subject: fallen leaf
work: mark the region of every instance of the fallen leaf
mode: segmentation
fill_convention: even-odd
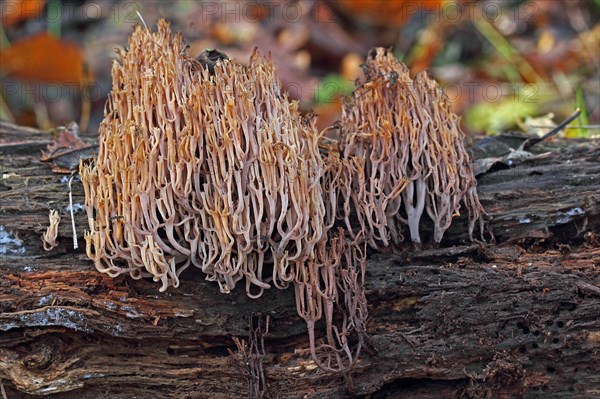
[[[375,25],[386,25],[390,24],[397,25],[401,25],[407,22],[421,9],[435,11],[440,9],[452,0],[395,0],[391,1],[385,0],[338,0],[337,4],[345,14],[359,20]]]
[[[536,117],[526,116],[524,121],[522,123],[518,121],[517,123],[522,130],[524,130],[527,135],[534,137],[542,137],[556,127],[556,123],[553,122],[554,115],[553,113],[549,113],[542,116]]]
[[[45,32],[40,33],[26,38],[14,43],[0,54],[0,66],[2,75],[16,77],[27,81],[34,82],[70,84],[81,85],[84,75],[84,61],[82,53],[77,45],[57,39]]]
[[[96,156],[97,152],[98,146],[86,144],[79,136],[79,128],[77,124],[73,122],[66,127],[58,127],[59,136],[54,141],[47,146],[47,151],[42,151],[41,162],[54,162],[53,171],[57,173],[69,173],[73,170],[78,167],[80,159],[88,159]]]

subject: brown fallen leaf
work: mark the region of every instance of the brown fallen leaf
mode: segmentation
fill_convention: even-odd
[[[439,10],[448,0],[396,0],[392,1],[384,0],[338,0],[337,5],[343,13],[352,18],[374,25],[401,25],[409,21],[419,9],[430,10]]]
[[[78,45],[57,39],[45,32],[28,37],[14,43],[0,54],[0,68],[2,76],[10,76],[33,82],[72,84],[78,85],[84,82],[84,59]]]
[[[68,173],[77,168],[81,159],[88,159],[96,156],[98,146],[85,143],[79,136],[79,128],[77,124],[73,122],[66,127],[60,127],[57,129],[58,137],[51,143],[47,147],[47,151],[43,151],[40,160],[44,162],[52,162],[54,165],[52,170],[56,173]]]

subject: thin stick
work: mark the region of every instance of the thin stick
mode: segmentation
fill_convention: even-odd
[[[0,392],[2,396],[2,399],[8,399],[4,386],[1,380],[0,381]]]
[[[15,118],[5,101],[2,93],[0,93],[0,117],[7,120],[12,123],[16,122],[15,121]]]
[[[78,249],[78,243],[76,229],[74,218],[74,216],[72,194],[71,184],[73,179],[75,175],[74,171],[68,181],[69,197],[69,203],[71,220],[72,224],[73,238],[73,247],[74,249]]]
[[[49,119],[48,110],[48,105],[43,101],[34,99],[33,100],[33,109],[36,120],[36,122],[41,129],[47,130],[51,128],[51,124]]]
[[[148,28],[142,16],[139,11],[136,10],[136,12],[141,21],[146,29],[148,29]]]
[[[574,113],[549,132],[543,136],[538,138],[531,138],[527,140],[522,144],[520,149],[524,150],[528,150],[530,148],[534,145],[551,137],[555,135],[576,119],[580,115],[581,111],[578,107],[574,112]]]
[[[81,132],[86,132],[89,124],[91,112],[90,85],[91,82],[89,70],[87,64],[85,64],[83,74],[81,78],[81,82],[82,108],[79,126]]]
[[[587,125],[578,125],[568,126],[564,127],[564,130],[575,129],[600,129],[600,124],[591,125],[589,124]],[[550,128],[554,129],[555,127],[554,126],[544,125],[530,125],[530,127],[535,128]]]
[[[8,38],[2,25],[1,23],[0,26],[0,48],[3,49],[7,48],[10,46],[10,42]]]

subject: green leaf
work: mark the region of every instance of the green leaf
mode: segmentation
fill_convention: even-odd
[[[315,93],[314,99],[317,104],[323,104],[335,102],[342,95],[347,95],[351,94],[354,87],[354,83],[340,75],[335,74],[326,76],[319,84]]]
[[[581,111],[580,117],[571,123],[583,127],[572,129],[567,129],[565,136],[569,138],[585,138],[590,136],[590,130],[585,126],[589,126],[589,120],[585,102],[585,100],[583,89],[579,86],[576,91],[576,105]]]
[[[511,97],[498,102],[484,102],[476,104],[467,111],[465,115],[465,123],[468,129],[472,131],[484,131],[490,134],[500,133],[511,127],[515,126],[517,122],[527,116],[536,115],[538,106],[538,103],[516,102]]]

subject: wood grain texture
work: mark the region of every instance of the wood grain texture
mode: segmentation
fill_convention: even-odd
[[[157,284],[147,280],[112,279],[96,271],[81,249],[73,251],[66,182],[39,161],[39,151],[51,140],[48,134],[1,123],[0,128],[0,223],[3,227],[0,250],[0,378],[9,399],[50,394],[55,398],[247,398],[248,383],[227,349],[236,350],[232,337],[248,337],[248,317],[255,312],[270,316],[264,361],[268,398],[344,398],[362,395],[366,398],[524,397],[543,398],[589,398],[600,394],[600,250],[597,242],[600,226],[600,151],[596,142],[549,143],[537,151],[553,151],[552,156],[510,169],[487,174],[479,179],[480,200],[491,216],[496,245],[467,242],[462,218],[450,228],[442,247],[371,254],[367,267],[370,350],[364,354],[353,375],[357,395],[349,394],[343,377],[322,373],[310,360],[305,325],[296,314],[292,290],[271,290],[258,300],[249,299],[240,291],[224,296],[196,270],[185,271],[180,288],[159,293]],[[47,226],[49,208],[60,209],[59,247],[48,253],[42,250],[41,235]],[[81,247],[86,223],[83,211],[75,213]],[[74,184],[74,203],[83,204],[82,185]]]

